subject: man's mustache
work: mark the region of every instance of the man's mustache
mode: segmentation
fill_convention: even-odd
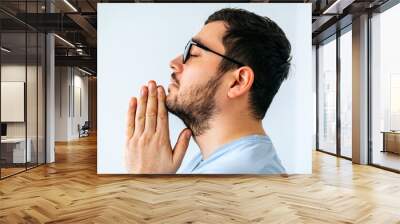
[[[179,87],[180,84],[177,78],[176,79],[176,74],[174,73],[171,74],[171,78]]]

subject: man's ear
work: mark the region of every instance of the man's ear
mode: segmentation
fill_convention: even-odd
[[[249,67],[248,66],[244,66],[234,71],[233,76],[231,80],[230,87],[228,93],[228,97],[230,98],[234,98],[242,95],[250,91],[254,81],[254,74],[253,70]]]

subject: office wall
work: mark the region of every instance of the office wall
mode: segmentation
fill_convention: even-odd
[[[70,77],[68,74],[68,67],[56,67],[55,70],[55,141],[66,141],[68,138],[68,127],[69,107],[69,102],[68,104],[69,96],[69,89]]]
[[[55,141],[67,141],[79,138],[78,128],[78,124],[83,125],[88,119],[88,77],[77,69],[72,67],[56,67],[55,72]]]

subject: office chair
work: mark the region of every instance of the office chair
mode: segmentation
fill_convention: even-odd
[[[84,125],[81,128],[79,124],[78,125],[79,134],[79,138],[82,137],[86,137],[90,134],[88,133],[90,128],[89,121],[85,121]]]

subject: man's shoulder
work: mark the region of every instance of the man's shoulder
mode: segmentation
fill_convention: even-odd
[[[238,141],[233,143],[234,144],[229,145],[229,149],[226,149],[226,153],[224,153],[224,157],[228,157],[231,156],[235,157],[239,154],[241,158],[248,158],[252,160],[262,159],[270,157],[276,155],[276,151],[274,146],[272,142],[268,136],[254,135],[243,138]]]
[[[277,153],[273,144],[268,138],[268,140],[262,139],[264,140],[251,140],[243,142],[239,145],[232,147],[236,147],[231,151],[233,156],[236,152],[239,156],[240,160],[236,161],[239,163],[257,163],[260,165],[266,165],[271,164],[270,162],[275,160],[279,160]],[[224,156],[229,157],[229,153],[228,153]]]
[[[250,136],[230,145],[229,148],[225,148],[223,153],[220,154],[218,158],[216,158],[207,166],[203,167],[206,172],[208,168],[214,173],[241,173],[264,174],[270,174],[285,173],[285,169],[284,169],[272,143],[268,136]]]

